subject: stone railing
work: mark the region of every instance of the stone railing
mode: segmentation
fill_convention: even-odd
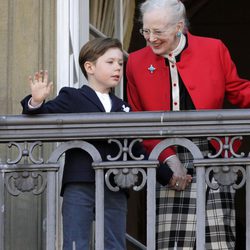
[[[46,241],[45,246],[47,250],[57,249],[57,238],[56,219],[57,215],[56,202],[56,173],[60,167],[59,159],[65,151],[71,148],[80,148],[88,152],[93,159],[93,167],[96,173],[96,236],[95,249],[103,249],[104,233],[103,235],[104,214],[103,197],[104,193],[103,188],[105,184],[114,192],[121,187],[130,188],[135,191],[140,191],[146,184],[147,190],[147,239],[145,249],[155,250],[155,225],[155,177],[159,154],[167,147],[177,145],[187,148],[193,156],[197,177],[197,233],[197,246],[199,250],[205,249],[205,184],[215,189],[220,185],[230,185],[237,190],[246,184],[246,249],[250,249],[250,190],[249,173],[250,166],[249,147],[243,152],[234,152],[234,142],[239,140],[244,141],[250,145],[247,141],[250,134],[250,110],[231,110],[172,112],[149,112],[115,113],[62,114],[27,116],[0,116],[0,170],[1,174],[0,179],[0,250],[6,249],[5,225],[6,221],[5,214],[5,199],[6,191],[12,196],[17,196],[25,192],[30,192],[36,195],[46,192]],[[152,138],[163,139],[152,151],[147,160],[142,157],[135,157],[131,151],[135,142]],[[120,151],[116,157],[107,156],[107,161],[103,162],[98,151],[90,142],[100,139],[104,139],[119,146]],[[204,158],[200,150],[190,139],[196,137],[202,137],[215,140],[219,146],[218,151]],[[42,150],[44,144],[54,142],[55,146],[47,154],[46,160]],[[217,181],[216,185],[210,182],[208,176],[212,173]],[[108,181],[111,174],[116,176],[115,186]],[[237,175],[240,171],[241,181],[237,181]],[[120,155],[124,157],[122,161],[117,161]],[[220,156],[223,150],[224,158]]]

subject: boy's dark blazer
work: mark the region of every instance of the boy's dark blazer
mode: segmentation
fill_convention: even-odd
[[[61,113],[75,113],[98,112],[106,112],[101,102],[95,92],[88,85],[82,85],[84,86],[78,89],[67,87],[62,88],[56,98],[50,101],[43,103],[38,109],[30,109],[28,105],[31,95],[25,97],[21,102],[23,109],[23,114],[38,114]],[[95,176],[94,171],[91,165],[93,161],[88,153],[80,149],[69,149],[65,154],[65,160],[62,184],[62,188],[66,183],[75,182],[95,182]],[[107,155],[116,156],[119,151],[118,146],[107,143],[107,140],[102,140],[98,141],[92,141],[90,142],[100,153],[104,161]],[[128,104],[121,99],[110,93],[112,104],[111,112],[125,112],[124,107],[129,107]]]
[[[23,109],[23,114],[38,114],[61,113],[76,113],[99,112],[106,112],[96,93],[91,88],[86,85],[82,85],[84,86],[78,89],[67,87],[62,88],[56,98],[50,101],[43,103],[38,109],[30,109],[28,105],[31,95],[26,96],[21,102]],[[93,160],[87,152],[77,148],[68,150],[65,154],[65,160],[62,183],[62,193],[63,195],[63,190],[66,183],[79,182],[95,182],[95,175],[92,166]],[[107,140],[101,140],[90,142],[100,153],[104,162],[107,155],[116,156],[119,151],[118,146],[107,143]],[[160,184],[167,185],[172,176],[173,172],[169,167],[162,163],[157,169],[157,179]],[[110,97],[112,101],[112,105],[111,112],[124,112],[125,108],[129,107],[128,104],[110,92]],[[147,155],[141,144],[135,144],[133,153],[138,156],[144,154],[146,160]]]

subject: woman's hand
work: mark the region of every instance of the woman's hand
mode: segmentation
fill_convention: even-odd
[[[40,104],[49,96],[53,89],[53,82],[49,82],[48,84],[48,71],[46,71],[40,70],[40,71],[35,73],[33,77],[31,76],[29,76],[29,81],[31,92],[32,97],[31,102],[30,104],[35,107],[36,106]]]
[[[168,185],[170,188],[175,190],[180,191],[184,190],[192,181],[192,177],[191,175],[187,175],[187,170],[180,161],[178,157],[175,155],[174,155],[170,157],[165,161],[169,167],[170,167],[173,172],[173,175]]]
[[[173,175],[169,183],[168,187],[175,190],[180,191],[181,191],[185,190],[188,185],[192,182],[192,176],[190,175],[183,176],[179,176]]]

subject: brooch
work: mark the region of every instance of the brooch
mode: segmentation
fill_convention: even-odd
[[[147,69],[149,70],[151,74],[155,72],[154,71],[157,69],[151,64],[149,68]]]
[[[124,112],[129,112],[130,110],[130,108],[125,106],[126,105],[122,105],[122,108]]]

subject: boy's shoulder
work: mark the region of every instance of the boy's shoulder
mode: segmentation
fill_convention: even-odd
[[[79,91],[80,88],[76,88],[67,86],[63,87],[60,89],[60,93],[62,91],[70,92],[74,92]]]
[[[91,88],[86,85],[84,85],[78,88],[66,86],[61,88],[59,92],[60,93],[76,93],[93,91]]]

